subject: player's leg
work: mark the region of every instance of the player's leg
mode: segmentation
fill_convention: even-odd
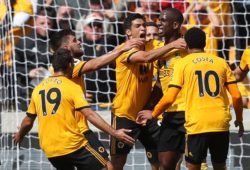
[[[127,158],[127,154],[122,154],[124,155],[111,155],[111,163],[114,170],[123,170],[123,168],[126,162]]]
[[[169,170],[180,169],[180,167],[182,160],[182,156],[184,152],[185,148],[185,131],[184,124],[185,120],[184,116],[184,112],[178,112],[181,116],[173,118],[173,117],[166,115],[168,114],[173,115],[173,114],[177,115],[177,112],[173,113],[164,113],[163,117],[163,121],[160,130],[160,137],[158,145],[158,155],[161,169],[165,170]]]
[[[207,154],[208,146],[208,134],[206,133],[203,134],[187,135],[186,141],[185,156],[186,163],[189,170],[200,170],[202,161],[206,158]]]
[[[183,159],[183,152],[180,156],[175,168],[175,170],[181,170],[181,166]]]
[[[96,150],[93,148],[88,144],[86,146],[68,155],[68,156],[71,161],[77,168],[77,170],[84,170],[88,169],[95,170],[107,170],[107,160],[100,154],[98,150]]]
[[[63,155],[65,156],[61,156],[50,158],[48,158],[48,159],[54,167],[58,170],[66,170],[64,169],[70,170],[74,170],[74,166],[67,157],[68,156]]]
[[[110,146],[111,158],[111,162],[113,166],[114,170],[122,170],[126,162],[128,153],[129,153],[132,148],[132,146],[126,144],[112,137],[111,138]],[[140,132],[140,126],[137,124],[135,122],[123,117],[120,117],[112,116],[112,127],[116,129],[119,129],[124,128],[132,130],[133,131],[129,133],[129,135],[136,139],[138,136]]]
[[[226,170],[226,161],[228,153],[229,143],[229,132],[218,132],[216,133],[211,133],[210,139],[209,142],[209,148],[210,150],[212,163],[214,170]]]
[[[147,126],[141,126],[141,132],[138,138],[145,148],[146,152],[146,155],[151,165],[152,170],[155,170],[159,169],[159,163],[157,147],[159,141],[160,127],[156,119],[151,119],[153,120],[148,121],[146,125]]]
[[[83,134],[88,141],[89,145],[99,153],[104,158],[107,160],[107,166],[108,170],[112,170],[113,168],[113,167],[110,160],[109,161],[108,154],[105,149],[103,145],[98,138],[94,133],[93,131],[89,130],[83,133]]]

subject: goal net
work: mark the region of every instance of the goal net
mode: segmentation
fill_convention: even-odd
[[[84,54],[81,59],[87,61],[107,53],[126,40],[126,37],[122,28],[123,24],[123,19],[130,13],[137,12],[143,14],[147,21],[151,21],[159,23],[160,12],[168,7],[174,7],[180,10],[184,14],[185,20],[182,31],[194,26],[202,28],[206,33],[207,39],[206,51],[217,55],[225,59],[233,68],[238,65],[244,50],[248,46],[250,34],[250,0],[235,0],[231,1],[227,0],[45,0],[0,0],[0,98],[0,169],[28,169],[32,170],[39,169],[53,169],[53,168],[39,147],[37,131],[37,122],[32,130],[25,138],[21,146],[17,148],[13,142],[12,137],[25,114],[25,111],[29,102],[32,90],[42,79],[50,75],[49,69],[52,52],[49,46],[49,39],[51,34],[55,31],[63,29],[70,29],[74,31],[81,44]],[[111,114],[110,111],[112,100],[116,93],[115,78],[115,67],[111,64],[95,72],[85,75],[85,82],[88,95],[92,108],[95,110],[109,122]],[[249,146],[249,132],[247,132],[243,138],[238,138],[236,129],[232,129],[230,143],[230,147],[227,164],[228,169],[242,169],[250,167],[249,159],[250,155]],[[150,169],[145,152],[141,144],[138,142],[129,155],[125,169]],[[250,119],[247,115],[248,111],[249,81],[248,76],[240,85],[246,108],[244,114],[246,121]],[[109,137],[91,126],[107,149],[109,149]],[[185,164],[183,163],[181,168],[185,169]],[[211,167],[211,162],[208,161],[208,166]]]

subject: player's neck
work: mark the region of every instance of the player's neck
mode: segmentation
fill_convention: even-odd
[[[60,71],[56,72],[54,72],[53,76],[63,76],[67,77],[67,76],[64,72]]]
[[[171,43],[172,42],[178,39],[179,38],[181,38],[181,34],[180,33],[176,33],[171,36],[167,36],[163,39],[165,39],[165,44]]]
[[[192,49],[188,49],[188,53],[200,53],[204,52],[204,49],[198,49],[194,48]]]

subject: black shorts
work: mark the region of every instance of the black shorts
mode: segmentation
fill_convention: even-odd
[[[93,131],[89,130],[83,133],[83,134],[88,141],[89,145],[95,150],[98,151],[101,156],[107,160],[109,160],[108,156],[109,156],[106,150],[103,145],[99,140],[97,136],[95,135]]]
[[[157,119],[153,119],[147,122],[146,126],[142,126],[137,124],[133,121],[123,117],[119,117],[113,116],[112,119],[112,127],[116,129],[119,129],[124,128],[132,130],[132,132],[128,133],[131,136],[135,139],[137,139],[142,143],[145,148],[147,157],[150,163],[153,163],[158,161],[158,157],[157,146],[159,139],[160,127],[157,122]],[[111,149],[111,155],[124,155],[129,153],[132,147],[120,141],[119,141],[112,137],[111,140],[111,146],[110,151]]]
[[[95,170],[99,170],[105,167],[107,163],[107,160],[104,158],[94,149],[88,144],[87,145],[76,151],[75,151],[72,153],[62,156],[48,158],[49,160],[52,164],[57,170],[74,170],[75,166],[78,170],[84,170],[88,169]]]
[[[194,164],[198,164],[202,163],[203,160],[206,159],[207,154],[207,150],[209,149],[211,156],[212,163],[213,162],[218,163],[222,163],[226,162],[228,152],[229,144],[229,132],[212,132],[208,133],[205,133],[192,135],[188,135],[187,138],[187,142],[185,154],[185,158],[187,162]]]
[[[163,118],[160,130],[160,135],[158,147],[158,152],[162,152],[173,151],[180,153],[184,153],[185,149],[185,127],[184,129],[185,118],[184,111],[180,111],[182,112],[167,112],[163,114]]]

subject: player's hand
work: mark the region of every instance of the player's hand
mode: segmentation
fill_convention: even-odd
[[[137,117],[136,122],[137,124],[146,125],[147,120],[149,120],[153,118],[152,115],[152,111],[150,110],[143,110],[139,112]]]
[[[176,40],[172,42],[171,41],[171,46],[176,49],[186,49],[187,45],[184,39],[182,38],[180,38]]]
[[[92,103],[93,102],[93,98],[94,98],[93,94],[89,93],[86,93],[85,97],[87,101],[87,102]]]
[[[40,71],[43,69],[41,68],[35,68],[31,70],[30,69],[29,76],[31,78],[39,77],[40,73]]]
[[[21,143],[23,139],[23,138],[18,131],[17,133],[15,133],[13,137],[14,143],[15,145],[16,143],[16,145]]]
[[[118,140],[123,142],[129,145],[133,145],[135,143],[135,139],[128,135],[127,133],[131,132],[131,130],[127,129],[119,129],[115,131],[114,137],[118,139]]]
[[[104,12],[105,17],[107,17],[110,21],[114,21],[115,19],[115,14],[114,10],[110,9],[105,9]]]
[[[123,51],[127,51],[133,49],[131,48],[136,48],[141,49],[143,47],[144,49],[145,43],[145,39],[141,38],[134,38],[130,40],[127,40],[122,48],[123,48]]]
[[[236,120],[235,119],[234,125],[235,123],[235,127],[239,127],[238,134],[239,137],[242,137],[244,133],[244,127],[243,123]]]

